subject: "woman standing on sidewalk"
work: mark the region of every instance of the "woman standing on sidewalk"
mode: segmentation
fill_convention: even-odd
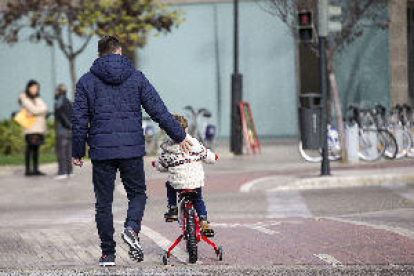
[[[25,157],[25,176],[38,175],[45,175],[44,173],[40,172],[38,168],[39,160],[39,148],[44,142],[44,134],[46,131],[46,123],[47,107],[43,100],[39,96],[39,83],[34,80],[30,80],[27,84],[25,92],[19,95],[19,103],[23,109],[27,111],[30,117],[35,117],[35,122],[28,128],[24,128],[25,139],[27,144],[26,148]],[[30,169],[30,161],[31,157],[33,162],[33,170]]]

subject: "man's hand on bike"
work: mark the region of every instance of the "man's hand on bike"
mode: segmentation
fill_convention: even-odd
[[[72,161],[73,165],[81,167],[83,166],[83,161],[80,159],[76,158],[72,158]]]
[[[182,150],[188,154],[190,152],[191,148],[193,145],[193,144],[189,138],[187,136],[183,141],[179,143],[181,150]]]

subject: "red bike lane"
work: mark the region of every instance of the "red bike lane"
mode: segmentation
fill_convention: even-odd
[[[224,249],[224,258],[223,262],[218,261],[212,248],[204,242],[199,242],[199,260],[204,264],[217,265],[221,264],[238,265],[320,265],[333,264],[352,265],[356,264],[373,265],[396,264],[414,264],[414,240],[405,237],[385,230],[380,230],[365,226],[360,226],[328,219],[300,218],[285,218],[283,219],[235,219],[215,221],[212,225],[216,231],[216,235],[212,240]],[[171,241],[175,240],[181,232],[177,223],[151,222],[145,222],[146,226],[159,233]],[[181,241],[180,247],[183,251],[186,245]]]
[[[336,264],[349,265],[359,264],[370,265],[401,264],[414,264],[414,240],[387,230],[373,228],[373,227],[338,221],[325,218],[320,219],[312,218],[293,218],[246,218],[213,220],[212,225],[216,232],[216,236],[212,239],[218,246],[222,246],[224,250],[224,259],[222,263],[218,261],[212,248],[204,242],[199,243],[199,259],[203,264],[256,265],[303,265],[307,264],[316,265]],[[263,177],[280,174],[273,172],[222,173],[211,173],[206,176],[205,196],[212,195],[238,192],[242,185],[252,180]],[[181,232],[177,223],[165,223],[160,216],[160,220],[144,221],[146,226],[173,242]],[[165,184],[166,178],[148,180],[148,195],[156,197],[165,197]],[[186,245],[182,242],[179,246],[184,250]],[[288,174],[298,173],[293,170]]]

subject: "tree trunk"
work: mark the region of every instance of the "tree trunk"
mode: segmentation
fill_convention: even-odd
[[[336,81],[335,75],[333,71],[329,71],[329,77],[331,89],[331,91],[333,98],[338,127],[338,131],[340,139],[341,147],[342,162],[347,163],[346,148],[345,137],[344,133],[343,119],[341,107],[339,98],[339,94]]]
[[[75,98],[76,88],[77,77],[76,76],[75,63],[76,59],[74,57],[70,57],[68,58],[70,69],[71,82],[72,88],[72,100],[76,99]]]
[[[135,48],[132,50],[131,50],[126,47],[122,49],[122,54],[127,58],[132,61],[132,62],[136,68],[138,67],[137,60],[135,53]]]

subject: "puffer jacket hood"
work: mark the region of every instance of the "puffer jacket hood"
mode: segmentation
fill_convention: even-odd
[[[95,60],[90,70],[92,74],[96,76],[104,82],[113,85],[117,85],[121,84],[129,78],[134,72],[136,70],[133,64],[130,60],[123,56],[118,54],[109,54],[101,57]]]

